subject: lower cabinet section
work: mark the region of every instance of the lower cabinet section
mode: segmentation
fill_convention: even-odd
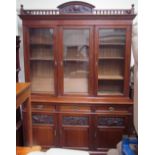
[[[131,130],[132,114],[132,105],[121,105],[115,106],[107,104],[107,108],[105,105],[103,107],[94,105],[86,106],[78,106],[77,104],[74,106],[60,105],[48,106],[51,108],[47,108],[46,103],[40,103],[44,106],[36,106],[36,103],[32,103],[32,113],[33,135],[33,144],[42,146],[42,148],[46,149],[52,147],[58,147],[76,149],[94,151],[103,151],[107,149],[115,147],[117,143],[121,140],[123,135],[125,134],[129,135]]]

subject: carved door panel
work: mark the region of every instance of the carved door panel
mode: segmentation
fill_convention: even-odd
[[[32,117],[33,133],[33,144],[35,145],[39,145],[43,147],[44,148],[48,148],[52,146],[55,146],[56,136],[56,125],[55,116],[54,114],[44,113],[38,112],[40,113],[32,113]]]
[[[116,147],[116,144],[120,141],[121,141],[123,134],[125,134],[126,130],[125,125],[126,121],[126,117],[122,116],[113,116],[100,115],[96,116],[96,118],[95,141],[95,146],[97,150],[102,150],[104,148],[112,148]]]
[[[69,114],[65,113],[67,114],[60,114],[60,124],[61,128],[60,130],[61,142],[60,142],[62,147],[70,148],[81,149],[88,150],[90,145],[89,143],[90,141],[90,117],[91,116],[82,114],[83,115],[77,114]]]

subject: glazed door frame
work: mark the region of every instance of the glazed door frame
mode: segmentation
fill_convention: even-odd
[[[94,74],[95,72],[95,81],[94,79],[95,83],[94,85],[95,91],[95,96],[109,96],[107,97],[114,96],[124,96],[128,97],[129,95],[129,88],[130,68],[131,48],[130,43],[131,45],[131,29],[132,31],[131,25],[114,25],[110,24],[112,25],[104,25],[100,26],[102,25],[95,26],[95,41],[94,39],[95,46],[95,60],[94,60],[96,64],[95,65]],[[124,60],[124,77],[123,90],[123,94],[121,95],[114,95],[110,94],[106,95],[99,95],[97,94],[98,86],[98,62],[99,52],[98,48],[99,44],[99,30],[102,29],[125,29],[126,31],[126,35],[125,33],[126,37],[125,43]]]
[[[27,24],[23,24],[23,38],[24,54],[24,63],[25,77],[25,81],[27,82],[31,82],[30,59],[30,34],[29,30],[32,29],[52,29],[53,31],[53,46],[54,44],[53,53],[53,58],[54,74],[54,93],[51,92],[47,93],[38,93],[41,94],[49,94],[53,96],[57,96],[58,92],[58,86],[57,88],[58,78],[57,80],[58,72],[57,62],[58,60],[57,55],[56,51],[57,53],[57,47],[58,49],[57,44],[58,40],[57,33],[57,28],[56,26],[51,24],[47,25],[43,25],[36,22],[36,23],[31,25]],[[37,93],[33,93],[32,91],[32,94],[39,94]]]
[[[61,96],[71,96],[69,95],[76,96],[94,96],[94,86],[93,82],[94,77],[93,72],[94,65],[93,64],[93,57],[94,53],[93,51],[94,47],[93,40],[94,42],[93,37],[94,33],[93,32],[93,26],[82,26],[72,25],[74,26],[68,25],[61,25],[63,26],[58,26],[59,32],[58,34],[59,38],[59,48],[58,65],[59,67],[58,72],[59,84],[58,88],[59,92],[57,93]],[[89,63],[88,72],[89,70],[88,77],[88,94],[76,93],[78,94],[68,94],[70,93],[65,94],[64,91],[64,71],[63,54],[64,50],[63,49],[63,30],[66,30],[64,29],[68,30],[72,30],[85,29],[89,29]]]

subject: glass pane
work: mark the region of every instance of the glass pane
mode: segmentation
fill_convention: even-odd
[[[89,59],[89,30],[87,29],[65,29],[63,35],[64,51],[63,55],[64,61],[64,93],[84,93],[88,94],[88,85]]]
[[[54,61],[53,40],[53,29],[41,29],[31,28],[30,31],[30,58],[31,84],[32,92],[43,93],[54,93],[54,66],[53,59]]]
[[[125,29],[100,29],[99,32],[99,45],[98,64],[98,95],[111,94],[121,94],[123,93],[124,73],[124,57],[125,51],[126,33]]]

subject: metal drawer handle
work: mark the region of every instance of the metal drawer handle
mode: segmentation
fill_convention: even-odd
[[[109,109],[108,107],[109,111],[114,111],[116,109],[113,107],[109,107]]]

